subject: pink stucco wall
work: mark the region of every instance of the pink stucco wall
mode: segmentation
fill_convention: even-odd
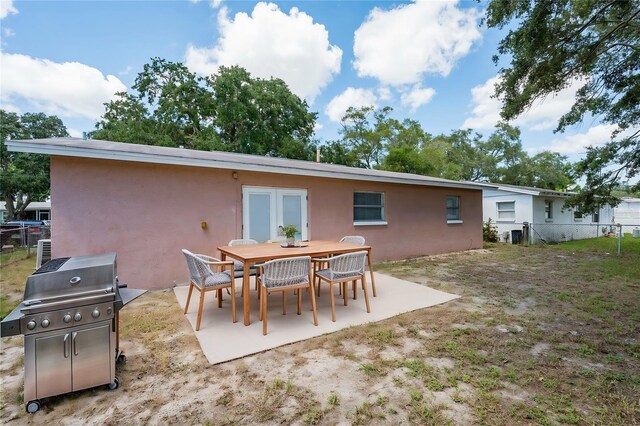
[[[189,280],[181,249],[218,256],[216,248],[235,238],[241,238],[242,213],[241,192],[243,185],[308,189],[309,238],[337,240],[344,235],[363,235],[372,247],[373,261],[396,259],[482,247],[482,191],[448,188],[403,185],[238,171],[236,180],[230,170],[53,156],[51,163],[52,209],[55,215],[52,224],[52,250],[55,257],[70,256],[115,251],[118,256],[118,274],[121,281],[137,288],[164,288]],[[353,191],[384,191],[387,226],[353,226]],[[461,196],[462,224],[447,224],[445,202],[448,195]],[[209,223],[206,230],[201,229],[201,221]]]

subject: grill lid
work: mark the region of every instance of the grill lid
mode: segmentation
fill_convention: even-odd
[[[28,277],[23,299],[26,306],[42,303],[46,301],[59,301],[79,297],[88,293],[99,293],[106,294],[111,293],[115,298],[116,272],[116,252],[97,255],[80,256],[68,258],[53,259],[45,264],[35,273]]]

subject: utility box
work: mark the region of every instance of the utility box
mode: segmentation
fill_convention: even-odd
[[[640,238],[640,228],[637,228],[637,227],[633,229],[632,234],[634,238]]]
[[[520,244],[522,240],[523,233],[522,230],[512,230],[511,233],[511,238],[512,244]]]

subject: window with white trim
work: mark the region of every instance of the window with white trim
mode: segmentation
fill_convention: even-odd
[[[573,215],[574,221],[582,221],[583,217],[583,214],[580,210],[580,209],[576,207],[573,212]]]
[[[600,215],[598,210],[597,212],[593,213],[592,220],[593,223],[599,223],[600,221]]]
[[[515,201],[511,201],[507,202],[497,202],[497,220],[515,220]]]
[[[553,219],[553,212],[552,208],[553,204],[552,201],[545,200],[545,220],[550,221]]]
[[[384,202],[384,193],[380,192],[354,192],[353,201],[353,218],[354,222],[364,223],[369,222],[374,223],[385,222]]]
[[[446,201],[447,217],[447,221],[461,221],[460,208],[460,197],[456,196],[448,196]]]

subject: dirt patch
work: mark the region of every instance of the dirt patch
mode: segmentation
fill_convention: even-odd
[[[34,415],[26,415],[23,406],[22,338],[2,340],[0,422],[12,424],[248,424],[563,424],[640,424],[637,390],[640,385],[640,348],[637,337],[640,330],[640,302],[637,296],[640,280],[636,257],[607,257],[546,247],[539,248],[495,244],[492,248],[382,264],[377,269],[404,279],[463,295],[462,299],[375,323],[347,329],[216,366],[207,364],[190,327],[170,292],[150,292],[122,311],[121,346],[127,354],[127,363],[117,369],[123,385],[116,391],[97,388],[45,400],[44,408]],[[2,285],[15,301],[20,299],[25,277],[32,271],[31,260],[9,266],[16,269],[11,282]]]

